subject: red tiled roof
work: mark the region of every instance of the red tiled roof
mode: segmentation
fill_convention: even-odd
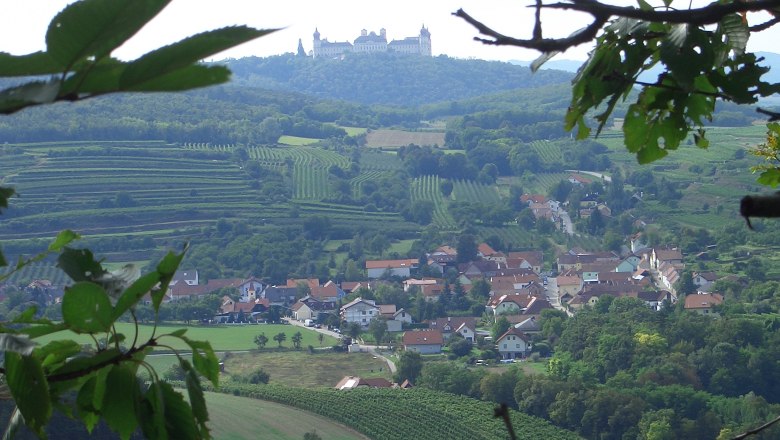
[[[414,331],[410,331],[404,332],[403,339],[403,345],[443,345],[443,336],[440,330],[416,330]]]
[[[723,300],[722,295],[715,293],[711,294],[707,293],[701,294],[690,294],[685,297],[685,302],[684,309],[708,309],[714,306],[722,304]]]

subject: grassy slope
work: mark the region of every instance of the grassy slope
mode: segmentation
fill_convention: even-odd
[[[205,393],[211,421],[209,425],[215,439],[255,439],[259,438],[273,440],[302,439],[305,433],[314,431],[324,439],[342,439],[346,440],[367,438],[351,429],[320,416],[284,405],[266,401],[217,393]]]

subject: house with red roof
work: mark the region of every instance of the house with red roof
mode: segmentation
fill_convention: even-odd
[[[723,302],[723,296],[717,293],[700,293],[696,294],[692,294],[686,295],[684,306],[685,310],[693,311],[694,312],[705,315],[718,316],[719,314],[713,309],[717,306],[721,305]]]
[[[403,341],[404,349],[422,354],[436,354],[440,353],[444,342],[442,333],[439,329],[435,330],[427,329],[429,330],[417,330],[404,332],[403,337]]]

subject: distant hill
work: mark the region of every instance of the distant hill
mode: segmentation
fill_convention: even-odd
[[[340,59],[316,59],[294,56],[290,54],[264,58],[252,57],[226,61],[233,74],[233,84],[270,89],[292,91],[320,97],[344,100],[364,104],[377,104],[410,106],[458,100],[520,88],[533,88],[551,84],[570,83],[572,73],[559,71],[546,71],[532,74],[528,68],[504,62],[454,59],[445,56],[425,57],[391,54],[353,54]]]

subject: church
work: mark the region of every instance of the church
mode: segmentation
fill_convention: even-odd
[[[360,53],[392,52],[428,56],[432,56],[431,43],[431,35],[427,28],[423,25],[418,36],[408,37],[401,40],[393,40],[388,42],[385,28],[380,29],[379,34],[362,29],[360,36],[351,43],[347,41],[343,42],[331,42],[321,36],[316,28],[313,37],[313,48],[311,55],[315,58],[323,57],[328,58],[337,57],[349,52]]]

